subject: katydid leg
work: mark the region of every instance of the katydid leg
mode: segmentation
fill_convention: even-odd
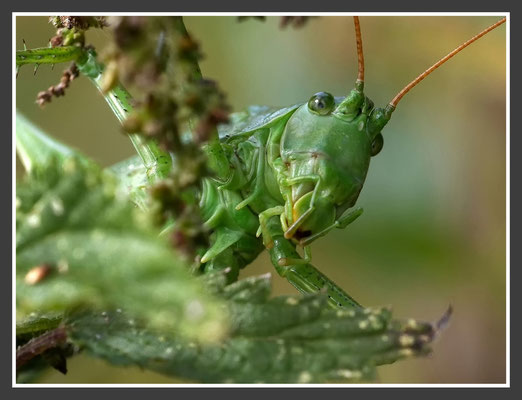
[[[272,218],[266,225],[273,242],[273,246],[269,249],[271,260],[278,274],[286,279],[298,290],[303,293],[316,293],[320,291],[325,290],[329,298],[329,304],[334,307],[358,308],[362,308],[362,306],[310,263],[300,263],[288,264],[289,261],[301,258],[293,243],[285,238],[284,234],[279,222],[276,218]]]
[[[132,143],[143,162],[147,172],[147,178],[152,182],[166,178],[168,175],[172,166],[172,160],[170,155],[160,149],[157,143],[151,140],[146,140],[142,135],[136,134],[130,134],[129,136]],[[111,109],[121,123],[126,119],[129,114],[133,109],[131,96],[121,84],[116,84],[113,88],[108,91],[104,92],[101,86],[102,75],[101,74],[96,77],[91,79],[95,85],[100,91],[109,105]]]

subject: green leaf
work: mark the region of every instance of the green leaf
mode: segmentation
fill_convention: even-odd
[[[226,323],[221,304],[205,290],[204,286],[187,272],[187,268],[174,253],[166,241],[158,236],[158,230],[151,225],[147,216],[129,203],[125,197],[116,195],[117,184],[112,176],[105,174],[93,165],[86,165],[76,159],[69,159],[62,163],[56,161],[44,169],[36,168],[24,183],[17,187],[17,204],[16,257],[17,273],[16,286],[17,314],[21,319],[33,312],[44,313],[54,311],[66,313],[80,306],[95,308],[101,312],[109,309],[124,308],[135,317],[156,328],[169,329],[199,340],[217,340],[225,333]]]
[[[106,315],[88,314],[71,316],[67,324],[67,331],[72,342],[92,355],[118,365],[136,365],[168,375],[203,382],[302,382],[353,382],[373,380],[378,365],[394,362],[400,359],[429,353],[429,345],[435,335],[435,328],[430,324],[411,320],[405,321],[392,320],[390,311],[386,309],[362,310],[334,310],[327,305],[327,297],[323,294],[304,296],[286,296],[268,299],[269,277],[265,276],[248,278],[225,287],[223,279],[210,278],[211,290],[226,298],[231,322],[231,337],[221,344],[200,344],[182,339],[164,331],[147,329],[133,321],[123,312]]]

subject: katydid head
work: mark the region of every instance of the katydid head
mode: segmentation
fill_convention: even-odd
[[[346,210],[354,205],[363,186],[371,157],[377,155],[382,148],[383,140],[380,132],[385,123],[387,114],[380,109],[375,109],[372,101],[360,90],[356,88],[345,98],[334,98],[330,93],[320,92],[312,96],[307,104],[300,107],[288,120],[280,142],[281,159],[286,166],[287,210],[287,230],[285,236],[294,238],[303,244],[308,244],[332,228]]]

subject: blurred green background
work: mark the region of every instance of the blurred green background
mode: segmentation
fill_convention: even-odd
[[[384,132],[384,149],[373,161],[358,204],[366,209],[363,216],[345,230],[333,232],[313,245],[313,263],[365,305],[392,305],[397,317],[437,320],[450,303],[455,308],[451,322],[434,346],[434,353],[427,358],[404,361],[380,368],[380,383],[505,383],[506,336],[506,234],[506,26],[502,26],[481,39],[434,73],[402,100]],[[190,17],[186,18],[187,28],[200,43],[206,59],[200,65],[205,76],[217,80],[235,111],[254,103],[283,106],[306,101],[314,92],[325,91],[345,96],[353,86],[358,71],[352,17],[323,17],[311,19],[304,28],[279,30],[279,17],[269,17],[264,23],[252,19],[238,23],[235,17]],[[362,17],[361,21],[366,67],[366,93],[377,105],[384,106],[408,82],[455,47],[500,18],[496,17]],[[16,105],[24,114],[59,139],[78,148],[107,166],[133,154],[133,148],[99,94],[84,77],[73,82],[65,97],[53,100],[43,111],[34,102],[37,92],[59,82],[63,67],[41,66],[35,77],[31,67],[22,68],[17,79]],[[55,383],[173,382],[166,377],[132,368],[118,369],[82,355],[70,361],[68,376],[51,371],[40,382]],[[46,17],[17,17],[17,47],[22,49],[22,37],[30,47],[46,46],[54,32]],[[243,272],[243,276],[273,271],[265,254]],[[88,41],[101,50],[110,38],[110,30],[88,32]],[[274,294],[294,293],[294,289],[276,275],[273,280]]]

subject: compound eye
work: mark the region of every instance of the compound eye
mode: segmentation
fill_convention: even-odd
[[[371,146],[371,155],[372,157],[375,156],[382,150],[383,146],[383,136],[380,132],[374,139]]]
[[[311,112],[321,115],[326,115],[332,112],[335,106],[335,102],[334,98],[330,93],[324,92],[319,92],[311,97],[308,103],[308,107]]]

